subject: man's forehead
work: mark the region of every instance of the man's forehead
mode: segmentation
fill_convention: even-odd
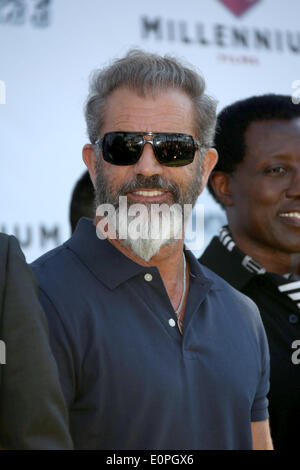
[[[288,144],[294,142],[297,147],[297,142],[299,142],[299,153],[300,151],[300,116],[292,119],[278,119],[260,120],[252,121],[249,125],[245,133],[246,153],[250,153],[252,154],[263,149],[272,151],[276,151],[276,148],[281,149],[288,146]]]
[[[112,130],[130,130],[129,127],[133,125],[132,130],[140,126],[139,130],[166,131],[171,131],[184,132],[188,130],[183,128],[190,128],[194,116],[193,107],[193,103],[189,96],[183,91],[176,89],[168,89],[160,91],[154,94],[150,91],[144,95],[139,94],[133,90],[123,87],[115,90],[107,99],[105,107],[104,120],[104,125],[105,131]]]
[[[300,117],[296,117],[291,119],[278,119],[256,120],[251,122],[248,126],[245,135],[248,140],[252,138],[264,138],[280,134],[289,134],[293,135],[299,133],[300,135]]]
[[[119,87],[109,95],[106,101],[106,108],[116,105],[116,112],[121,113],[124,109],[128,111],[132,109],[137,110],[151,110],[154,108],[164,108],[165,104],[171,107],[178,108],[182,110],[189,110],[193,105],[191,98],[182,90],[174,88],[169,88],[161,90],[153,91],[152,90],[146,91],[143,94],[127,87]]]

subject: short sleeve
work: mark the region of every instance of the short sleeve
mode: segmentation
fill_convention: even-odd
[[[269,419],[268,406],[269,402],[267,396],[269,391],[270,385],[270,358],[268,342],[264,328],[260,317],[260,323],[258,326],[258,336],[259,344],[261,355],[260,354],[261,362],[261,374],[256,393],[251,410],[251,421],[263,421]]]
[[[50,344],[54,356],[58,367],[60,382],[68,408],[70,408],[75,399],[76,392],[75,394],[76,385],[75,380],[74,361],[72,356],[72,352],[68,335],[60,316],[59,313],[51,300],[45,292],[40,287],[39,292],[39,299],[46,315],[48,323]]]

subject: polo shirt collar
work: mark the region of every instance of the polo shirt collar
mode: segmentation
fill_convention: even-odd
[[[74,253],[80,260],[95,276],[99,280],[110,289],[113,290],[121,284],[131,278],[138,275],[146,270],[150,273],[154,268],[141,266],[127,257],[116,248],[106,239],[102,240],[96,235],[96,228],[92,220],[84,217],[78,223],[75,231],[71,238],[64,245]]]
[[[203,264],[208,266],[213,271],[228,282],[239,291],[254,277],[258,274],[263,274],[267,271],[259,264],[240,250],[236,245],[232,239],[228,226],[224,226],[221,230],[219,236],[214,237],[199,260]]]
[[[233,240],[228,226],[223,226],[218,237],[215,236],[199,260],[202,263],[207,266],[237,289],[242,290],[251,279],[256,276],[261,275],[266,281],[271,283],[281,293],[285,294],[288,299],[293,302],[297,309],[300,309],[300,276],[290,273],[280,274],[269,272],[261,265],[243,252],[238,248]]]
[[[214,284],[214,280],[208,277],[207,276],[203,271],[201,266],[198,261],[193,254],[191,250],[187,249],[185,245],[184,250],[185,256],[190,269],[190,278],[196,281],[199,281],[202,285],[206,285],[209,287],[213,285]]]
[[[122,253],[107,240],[102,240],[98,238],[93,220],[83,217],[78,223],[75,231],[72,236],[64,245],[74,253],[80,260],[94,275],[99,280],[110,289],[112,290],[128,280],[143,273],[159,273],[157,267],[142,266],[133,261]],[[184,249],[187,261],[190,267],[190,275],[195,281],[199,281],[208,288],[213,284],[213,280],[204,275],[201,266],[190,250]]]

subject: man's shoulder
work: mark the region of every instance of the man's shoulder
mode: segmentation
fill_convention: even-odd
[[[8,245],[10,237],[10,236],[4,233],[0,233],[0,252],[8,250],[7,249]]]
[[[77,331],[74,325],[76,321],[79,326],[84,319],[86,310],[86,298],[85,293],[89,280],[85,265],[81,261],[73,250],[71,250],[67,241],[63,244],[46,253],[30,264],[38,284],[39,292],[39,299],[47,316],[49,325],[57,323],[57,316],[62,323],[68,323],[73,325],[72,329]]]
[[[44,254],[31,263],[31,267],[41,286],[44,281],[48,284],[58,279],[62,282],[71,281],[80,271],[84,270],[85,261],[84,256],[81,255],[81,248],[86,245],[89,246],[89,239],[85,229],[89,228],[89,219],[85,219],[82,224],[79,223],[79,229],[74,232],[71,237],[62,244]]]
[[[6,257],[8,252],[12,252],[13,254],[17,253],[20,257],[20,255],[25,259],[20,247],[19,243],[16,237],[12,235],[9,235],[4,233],[0,233],[0,254],[1,258]]]
[[[213,282],[214,286],[216,292],[221,291],[219,295],[227,295],[231,296],[235,299],[248,302],[249,300],[249,305],[255,305],[253,301],[248,297],[234,287],[226,280],[214,271],[208,267],[203,265],[200,258],[199,262],[204,275]]]
[[[65,244],[63,244],[47,252],[41,256],[31,263],[31,267],[36,275],[40,275],[44,272],[48,272],[59,267],[64,264],[69,255],[66,248]]]
[[[28,289],[35,282],[31,271],[27,263],[19,242],[17,238],[13,235],[8,235],[0,232],[0,288],[2,291],[5,287],[7,282],[19,282],[21,278],[24,285],[24,289]]]
[[[37,280],[40,289],[44,291],[53,290],[57,290],[57,292],[67,289],[68,285],[71,287],[73,280],[77,278],[77,274],[82,270],[82,265],[77,258],[75,253],[69,249],[67,242],[49,251],[38,258],[30,265]]]
[[[0,284],[0,289],[4,286],[7,268],[7,260],[9,248],[9,243],[10,239],[9,235],[3,234],[5,233],[0,233]]]

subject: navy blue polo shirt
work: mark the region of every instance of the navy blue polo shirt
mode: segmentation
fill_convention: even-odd
[[[251,422],[268,419],[269,357],[267,341],[258,310],[254,303],[207,268],[202,267],[189,250],[185,252],[190,270],[190,283],[182,336],[177,328],[175,313],[157,268],[141,266],[120,253],[110,242],[97,237],[95,227],[90,219],[81,219],[73,236],[67,242],[38,259],[32,266],[39,283],[41,302],[48,318],[51,344],[59,369],[62,386],[69,409],[71,435],[76,449],[252,449]]]

